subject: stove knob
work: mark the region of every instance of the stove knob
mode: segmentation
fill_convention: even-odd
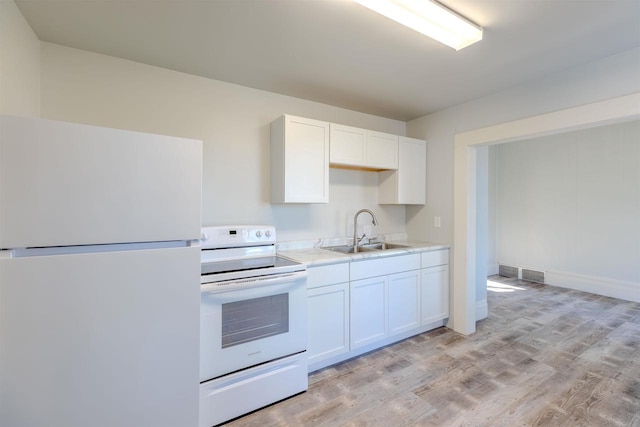
[[[262,233],[259,229],[256,233],[256,237],[259,238],[262,236]]]
[[[265,235],[267,238],[271,237],[271,232],[268,230],[265,231]]]

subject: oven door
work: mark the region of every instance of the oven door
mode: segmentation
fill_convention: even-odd
[[[231,281],[224,284],[203,284],[201,290],[200,343],[200,381],[203,382],[233,372],[306,350],[307,315],[306,286],[307,271]]]

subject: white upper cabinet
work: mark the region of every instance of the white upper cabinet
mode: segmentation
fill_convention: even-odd
[[[340,166],[379,170],[384,169],[398,169],[398,136],[349,126],[340,125],[332,123],[330,137],[330,164]]]
[[[407,137],[399,137],[398,150],[398,171],[384,171],[379,173],[379,204],[411,204],[422,205],[426,203],[426,141]]]
[[[316,120],[287,115],[283,115],[271,124],[271,203],[329,203],[329,123]]]
[[[329,165],[339,168],[379,171],[379,204],[411,204],[422,205],[426,203],[426,141],[354,127],[294,116],[285,114],[271,123],[271,203],[329,203]]]
[[[398,160],[398,149],[399,137],[395,135],[372,131],[367,131],[367,166],[376,169],[398,169],[399,165]]]
[[[366,164],[366,131],[363,129],[331,123],[330,128],[330,163],[334,164],[360,166]]]

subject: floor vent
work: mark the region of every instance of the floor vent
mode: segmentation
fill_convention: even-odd
[[[503,265],[499,265],[499,275],[505,277],[518,278],[518,268],[516,267],[507,266]]]
[[[540,283],[544,283],[544,272],[526,269],[522,269],[522,280],[527,281]]]

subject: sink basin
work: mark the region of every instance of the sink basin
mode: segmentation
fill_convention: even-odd
[[[383,243],[378,243],[367,245],[365,245],[365,247],[377,250],[386,250],[397,249],[406,248],[410,246],[398,244],[393,243],[381,242]]]
[[[341,245],[343,246],[324,247],[323,249],[346,254],[351,254],[355,253],[353,245]],[[378,249],[373,247],[367,246],[358,246],[358,252],[364,252],[377,251]]]
[[[330,251],[348,254],[350,253],[354,253],[354,247],[352,246],[345,245],[341,246],[325,247],[322,248]]]
[[[394,249],[407,248],[408,246],[399,244],[382,242],[383,243],[378,243],[362,245],[358,246],[357,252],[362,252],[381,251]],[[351,254],[355,253],[353,245],[344,245],[340,246],[336,246],[328,247],[323,248],[331,251],[336,252],[347,254]]]

